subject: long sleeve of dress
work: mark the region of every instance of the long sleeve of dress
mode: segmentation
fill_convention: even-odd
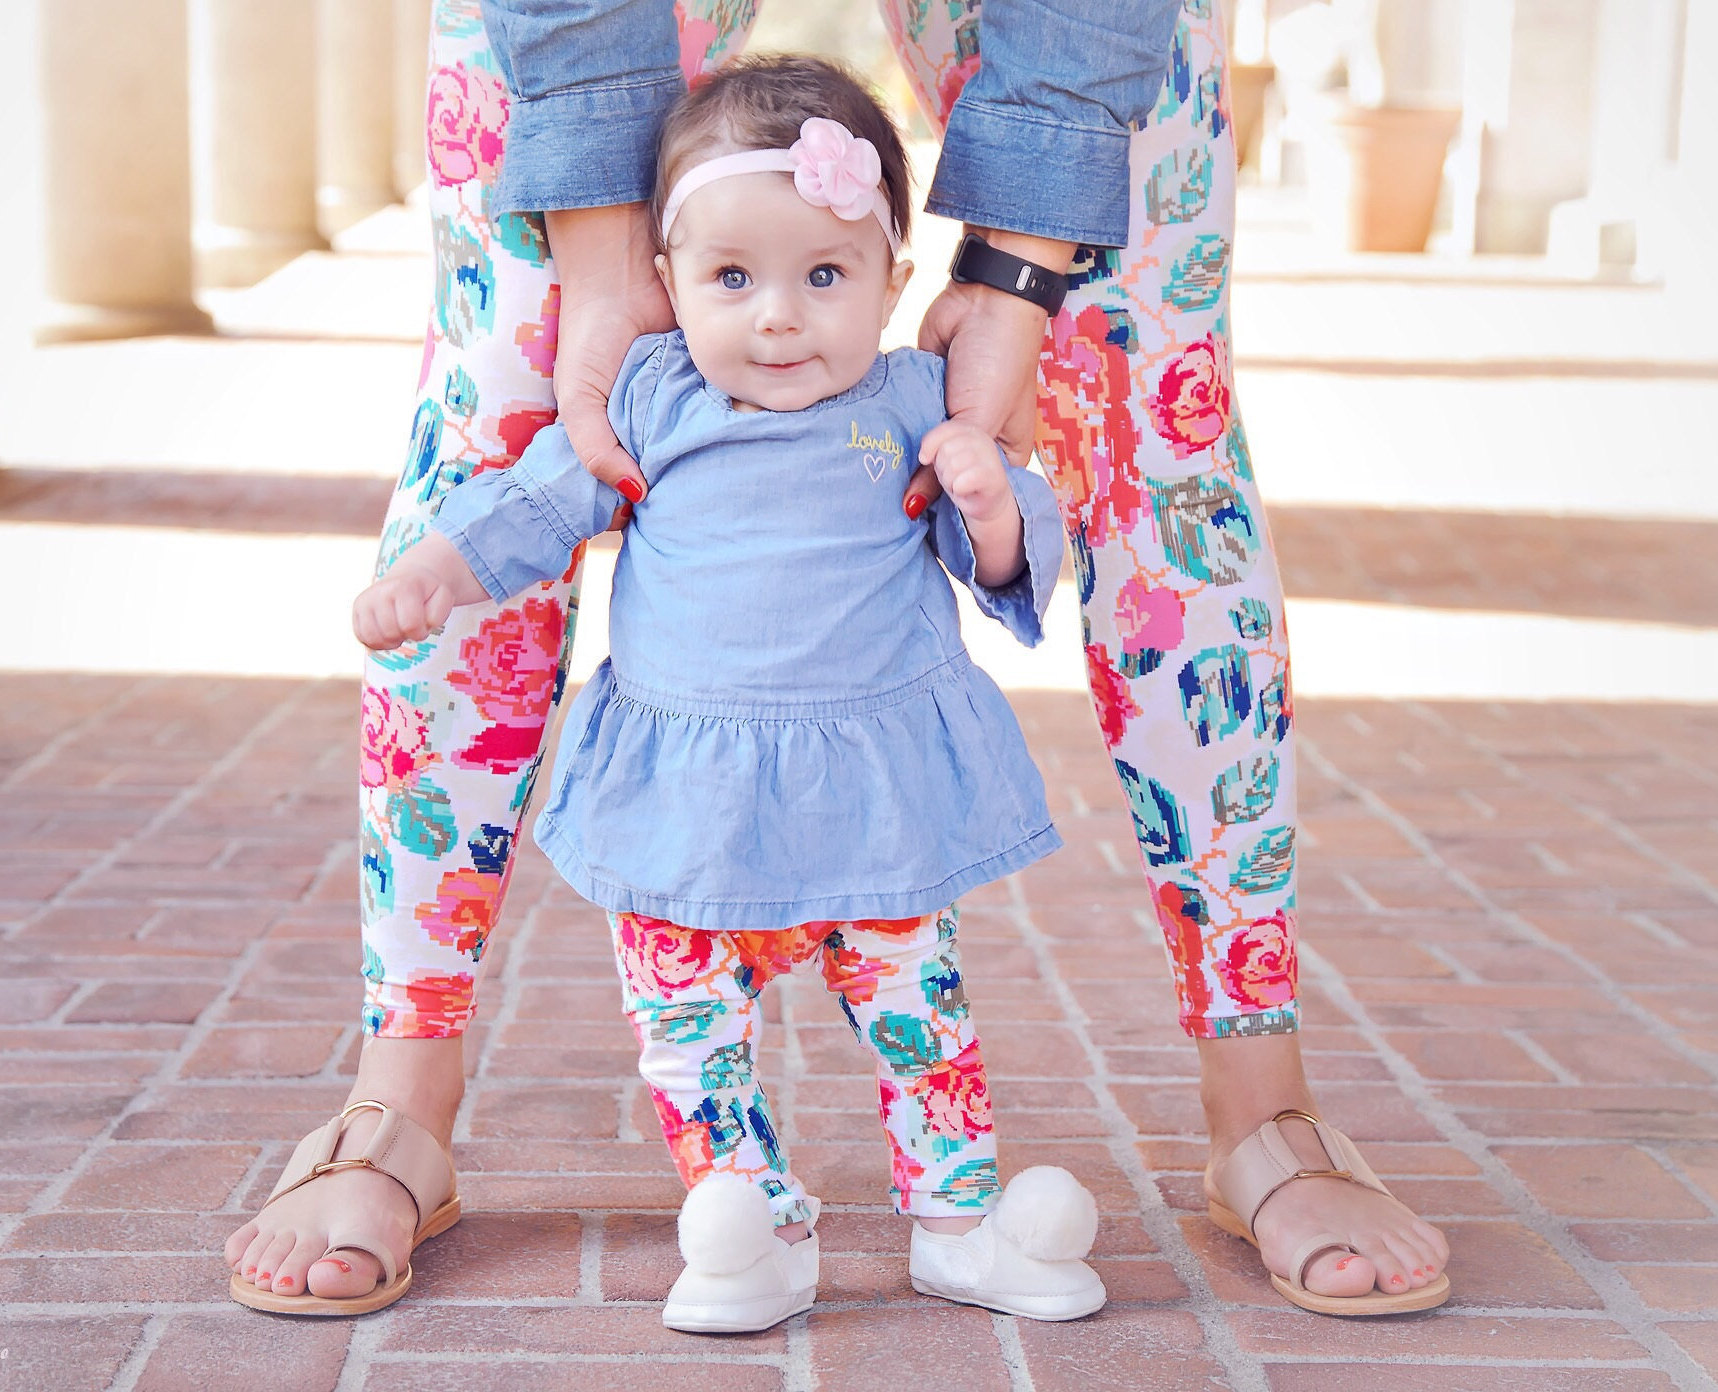
[[[575,545],[605,530],[623,497],[587,472],[558,421],[540,430],[511,468],[482,472],[456,486],[445,496],[431,526],[454,545],[491,598],[500,602],[538,582],[563,575]],[[635,458],[641,458],[653,392],[661,369],[663,335],[639,338],[627,353],[609,403],[609,419],[621,444]]]
[[[1064,532],[1052,488],[1043,478],[1025,469],[1008,466],[1008,481],[1023,518],[1027,569],[1005,586],[992,588],[978,584],[975,577],[977,563],[963,517],[946,495],[939,496],[929,513],[931,545],[947,572],[969,588],[982,612],[1002,623],[1020,642],[1031,648],[1044,639],[1042,622],[1059,573],[1063,551]]]

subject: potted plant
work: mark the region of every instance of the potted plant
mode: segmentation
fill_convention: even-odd
[[[1347,94],[1330,99],[1323,112],[1327,135],[1311,153],[1309,174],[1321,223],[1352,251],[1422,252],[1425,248],[1440,191],[1444,161],[1461,117],[1459,108],[1437,103],[1430,78],[1424,71],[1425,25],[1435,21],[1437,8],[1419,0],[1332,0],[1347,73]]]

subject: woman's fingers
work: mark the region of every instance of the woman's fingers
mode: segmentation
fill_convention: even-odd
[[[903,500],[903,509],[909,518],[916,520],[943,491],[933,466],[927,463],[919,466],[910,477]]]

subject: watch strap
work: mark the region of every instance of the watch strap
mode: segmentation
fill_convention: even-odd
[[[976,234],[967,232],[958,245],[949,270],[950,278],[959,283],[978,283],[1016,296],[1038,305],[1053,316],[1061,308],[1067,292],[1067,276],[994,247]]]

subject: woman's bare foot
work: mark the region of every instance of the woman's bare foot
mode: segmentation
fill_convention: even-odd
[[[1390,1197],[1338,1178],[1308,1178],[1285,1185],[1264,1202],[1253,1225],[1265,1266],[1276,1275],[1287,1275],[1293,1253],[1303,1242],[1322,1233],[1332,1233],[1354,1249],[1353,1253],[1328,1252],[1312,1263],[1304,1276],[1308,1290],[1329,1296],[1360,1296],[1375,1288],[1388,1294],[1400,1294],[1430,1284],[1447,1266],[1449,1248],[1441,1232]],[[1214,1160],[1225,1157],[1259,1126],[1288,1107],[1319,1114],[1302,1069],[1298,1034],[1197,1040],[1201,1065],[1202,1093]],[[1285,1118],[1280,1129],[1306,1168],[1325,1169],[1329,1163],[1309,1124]]]
[[[380,1264],[367,1252],[345,1249],[323,1258],[333,1224],[357,1222],[395,1256],[399,1269],[406,1267],[418,1219],[413,1199],[402,1185],[381,1173],[355,1168],[328,1174],[272,1203],[228,1238],[224,1257],[235,1273],[260,1288],[284,1295],[309,1293],[330,1299],[366,1295],[383,1275]],[[348,1102],[369,1098],[391,1105],[431,1132],[444,1146],[449,1144],[464,1084],[461,1038],[423,1040],[371,1038],[366,1042]],[[351,1117],[339,1154],[362,1150],[380,1120],[378,1112],[360,1112]]]

